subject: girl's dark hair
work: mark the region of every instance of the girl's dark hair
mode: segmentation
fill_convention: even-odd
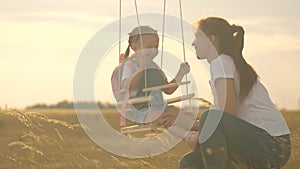
[[[138,26],[140,27],[135,27],[129,34],[128,45],[127,50],[126,48],[124,59],[128,57],[130,53],[131,43],[136,42],[141,39],[141,35],[146,34],[153,34],[158,36],[157,32],[158,31],[154,29],[149,26]]]
[[[225,20],[221,18],[215,17],[210,17],[203,19],[198,22],[198,27],[202,32],[208,36],[212,34],[218,38],[219,46],[219,50],[218,52],[229,55],[233,60],[236,68],[239,75],[240,81],[240,87],[239,98],[241,102],[246,98],[252,89],[253,85],[257,80],[258,76],[254,69],[246,61],[243,56],[242,52],[244,45],[244,33],[245,35],[244,29],[240,26],[235,25],[231,25]]]

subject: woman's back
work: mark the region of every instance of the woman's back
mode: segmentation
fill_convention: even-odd
[[[281,113],[277,109],[271,100],[268,92],[258,78],[256,82],[253,86],[252,89],[248,95],[243,101],[239,101],[238,106],[238,112],[237,116],[246,121],[258,127],[262,128],[267,131],[270,135],[277,136],[282,135],[290,133],[287,125]],[[214,84],[217,78],[233,78],[234,80],[236,93],[239,93],[240,89],[240,82],[239,75],[236,70],[234,63],[231,57],[227,55],[222,54],[216,59],[211,62],[211,71],[212,75],[211,80],[212,89],[216,91]],[[214,103],[218,106],[216,99]]]

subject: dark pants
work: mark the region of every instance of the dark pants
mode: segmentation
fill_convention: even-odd
[[[153,98],[151,103],[150,104],[154,104],[153,106],[159,105],[160,106],[165,104],[164,100],[163,99],[162,91],[158,90],[156,91],[146,92],[148,93],[143,92],[143,89],[152,87],[164,85],[165,84],[165,80],[163,74],[161,70],[156,68],[147,68],[147,71],[143,71],[142,73],[143,73],[138,86],[137,93],[135,97],[140,97],[149,96],[151,95],[155,98]],[[145,103],[141,103],[135,104],[133,105],[135,109],[140,110],[145,109],[149,109],[149,104],[148,102],[143,102]],[[145,79],[145,74],[147,78]],[[145,83],[146,81],[146,85]]]
[[[253,125],[235,116],[225,112],[221,112],[217,110],[210,110],[205,112],[204,112],[200,118],[200,123],[199,128],[200,136],[205,122],[210,123],[207,119],[209,113],[221,113],[221,119],[213,133],[206,141],[201,144],[198,144],[193,152],[189,153],[182,157],[179,164],[180,169],[188,168],[197,169],[237,169],[241,168],[258,169],[279,169],[287,163],[291,153],[290,135],[286,135],[274,137],[269,134],[264,130]]]

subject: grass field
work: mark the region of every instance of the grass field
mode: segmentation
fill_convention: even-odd
[[[73,169],[80,168],[122,169],[146,169],[150,168],[157,169],[173,169],[177,168],[178,162],[182,155],[189,152],[188,145],[183,141],[169,151],[157,156],[140,159],[131,159],[122,157],[106,152],[93,142],[85,133],[79,123],[75,111],[70,109],[62,109],[58,110],[27,110],[23,111],[11,110],[0,112],[0,169],[26,168],[44,168],[46,169],[61,168]],[[284,111],[283,114],[291,130],[292,146],[292,157],[284,169],[300,169],[300,111]],[[106,119],[113,128],[118,129],[119,120],[118,115],[114,110],[106,110],[102,112]],[[112,140],[113,144],[117,144],[117,140]]]

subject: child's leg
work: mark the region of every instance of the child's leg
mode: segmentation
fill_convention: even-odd
[[[130,120],[134,121],[136,124],[140,125],[144,124],[144,119],[148,112],[148,110],[146,109],[142,109],[140,110],[134,110],[132,111],[133,119],[134,120],[130,119]]]
[[[155,106],[155,108],[151,108],[150,110],[145,117],[144,123],[151,123],[149,122],[155,123],[162,124],[163,117],[163,113],[171,113],[178,114],[178,116],[176,120],[173,125],[176,126],[180,126],[186,129],[186,130],[190,130],[189,124],[193,124],[195,122],[196,118],[196,116],[193,116],[192,113],[188,112],[179,112],[182,110],[174,106],[169,106],[166,108],[165,106],[167,105],[164,105],[160,106]]]
[[[190,124],[194,124],[197,117],[190,112],[179,112],[183,110],[173,106],[169,107],[168,107],[167,112],[175,113],[179,115],[178,116],[175,122],[168,129],[169,132],[176,137],[185,139],[189,144],[190,148],[193,149],[198,139],[198,132],[196,131],[190,131],[192,125]],[[151,122],[157,124],[162,124],[162,114],[163,114],[162,110],[151,110],[146,116],[145,120],[145,124]]]
[[[188,141],[193,135],[197,133],[198,132],[192,131],[190,131],[194,124],[196,120],[196,115],[195,115],[191,112],[187,111],[183,109],[179,109],[175,107],[172,108],[174,109],[170,108],[169,111],[172,113],[178,113],[178,117],[177,118],[169,129],[168,129],[170,133],[177,137],[182,138],[183,138]]]
[[[152,123],[161,125],[162,123],[162,116],[161,116],[163,112],[162,110],[152,109],[150,110],[149,111],[145,116],[144,121],[144,123],[148,124],[146,123]]]

